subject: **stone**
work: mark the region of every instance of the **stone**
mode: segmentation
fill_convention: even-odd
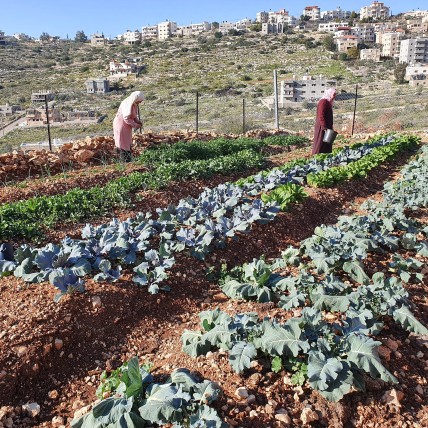
[[[91,159],[95,156],[95,152],[91,150],[85,149],[80,149],[82,150],[78,150],[73,156],[76,161],[84,163],[88,162]]]
[[[417,356],[418,359],[423,359],[424,357],[424,353],[421,351],[419,351],[416,356]]]
[[[10,417],[6,419],[3,422],[4,426],[7,428],[13,428],[13,419]]]
[[[404,397],[404,393],[401,391],[395,389],[391,389],[393,390],[386,391],[383,396],[382,395],[381,401],[386,404],[395,406],[399,408],[401,407],[401,403],[400,402]]]
[[[243,399],[247,399],[249,395],[248,390],[244,387],[240,387],[235,391],[235,395],[240,398]]]
[[[63,342],[62,340],[57,338],[56,340],[55,338],[55,347],[57,350],[61,350],[63,346]]]
[[[391,358],[391,349],[385,346],[379,346],[378,350],[379,356],[386,360],[385,361],[389,362]]]
[[[246,400],[247,404],[251,404],[255,403],[256,399],[255,395],[252,395],[252,394],[248,396]]]
[[[249,413],[250,420],[251,419],[253,419],[258,417],[258,412],[254,410],[251,410]]]
[[[391,339],[387,339],[386,344],[386,346],[394,352],[398,350],[399,346],[399,344],[395,341]]]
[[[19,346],[15,348],[15,353],[16,353],[18,357],[22,357],[27,354],[28,348],[25,346]]]
[[[421,385],[418,384],[415,389],[415,390],[418,394],[423,396],[424,395],[424,391]]]
[[[308,407],[305,407],[302,412],[301,415],[300,420],[302,421],[303,425],[306,425],[310,423],[318,420],[319,418],[318,414],[315,411]]]
[[[40,412],[40,405],[36,403],[27,403],[22,406],[23,411],[27,413],[30,417],[35,418]]]
[[[6,377],[7,373],[5,370],[2,370],[0,373],[0,380],[4,379]]]
[[[92,305],[94,308],[98,308],[102,307],[102,305],[101,298],[98,296],[93,296],[91,300],[92,301]]]
[[[53,390],[48,393],[48,397],[55,400],[58,398],[59,394],[57,390]]]
[[[90,408],[89,404],[88,406],[85,406],[78,410],[74,413],[74,419],[77,419],[89,412]]]
[[[275,415],[275,419],[281,422],[286,425],[290,425],[292,422],[290,416],[286,413],[278,413],[276,414]]]
[[[52,420],[52,425],[53,427],[57,427],[59,428],[59,426],[64,425],[64,418],[60,416],[55,416]]]

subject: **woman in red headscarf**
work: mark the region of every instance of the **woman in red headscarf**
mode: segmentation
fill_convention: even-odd
[[[320,153],[332,153],[332,144],[322,142],[323,140],[324,134],[327,129],[333,129],[333,109],[332,109],[335,97],[336,97],[336,88],[327,88],[322,98],[319,100],[317,108],[317,114],[315,123],[313,147],[312,148],[312,155]]]

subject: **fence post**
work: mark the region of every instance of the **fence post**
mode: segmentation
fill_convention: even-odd
[[[275,127],[278,131],[279,129],[279,121],[278,102],[278,97],[277,78],[277,70],[274,70],[274,101],[275,121]]]
[[[47,122],[48,137],[49,145],[49,149],[52,153],[51,135],[50,132],[50,128],[49,115],[48,108],[47,95],[44,96],[45,100],[45,107]]]
[[[355,100],[354,104],[353,119],[352,125],[351,136],[353,136],[354,130],[355,121],[356,113],[357,100],[358,90],[358,85],[356,85],[355,92]]]
[[[246,129],[245,116],[245,99],[243,99],[243,105],[242,103],[243,111],[243,133],[244,135],[246,131],[245,127]]]
[[[196,133],[198,136],[198,132],[199,112],[199,93],[200,92],[196,91]]]

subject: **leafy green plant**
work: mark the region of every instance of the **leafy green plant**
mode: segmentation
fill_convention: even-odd
[[[291,204],[296,202],[300,202],[305,199],[307,195],[302,187],[298,185],[291,183],[287,183],[278,187],[268,193],[262,193],[261,198],[264,203],[274,203],[278,204],[281,210],[285,212]]]

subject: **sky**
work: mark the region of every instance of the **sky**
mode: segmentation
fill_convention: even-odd
[[[88,37],[97,32],[103,33],[107,37],[114,37],[129,30],[141,30],[141,26],[154,25],[165,20],[174,21],[179,25],[183,25],[205,21],[211,22],[236,21],[246,18],[255,19],[257,12],[284,9],[294,16],[300,17],[305,6],[316,5],[320,7],[321,11],[334,9],[339,6],[345,10],[354,10],[358,12],[361,7],[369,5],[372,1],[338,1],[324,0],[316,2],[288,2],[273,0],[214,0],[210,1],[198,0],[139,0],[130,1],[104,0],[0,0],[0,30],[11,36],[16,33],[23,33],[37,38],[44,32],[54,36],[74,39],[77,31],[83,31]],[[385,5],[390,7],[393,14],[417,9],[428,10],[428,0],[412,0],[408,2],[401,0],[385,0]]]

